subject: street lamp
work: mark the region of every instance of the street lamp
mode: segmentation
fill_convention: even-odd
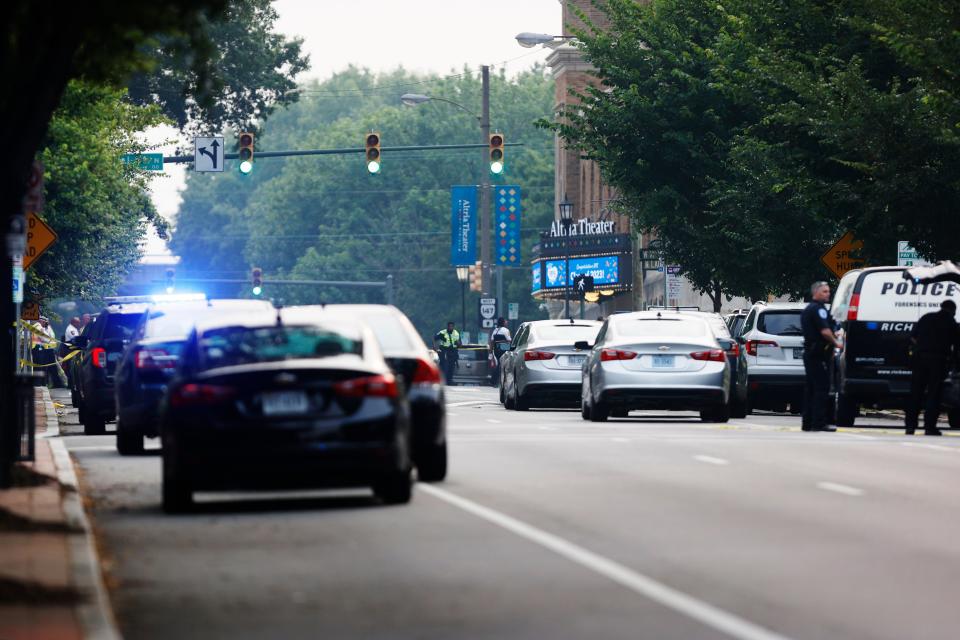
[[[567,194],[564,194],[564,200],[558,204],[560,219],[566,231],[566,236],[564,240],[565,246],[565,264],[564,277],[565,281],[564,285],[565,299],[565,314],[568,319],[571,319],[570,310],[570,285],[571,281],[569,268],[570,240],[569,232],[572,222],[574,204],[568,200]]]
[[[562,41],[571,40],[575,36],[545,34],[541,33],[524,32],[514,36],[520,46],[527,48],[532,48],[539,45],[554,46],[559,45]]]
[[[456,266],[456,276],[461,285],[461,330],[462,332],[466,330],[465,319],[465,288],[469,275],[469,266]]]

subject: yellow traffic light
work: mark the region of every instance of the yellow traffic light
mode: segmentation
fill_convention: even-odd
[[[367,134],[365,141],[365,152],[366,164],[368,172],[372,174],[377,174],[380,170],[381,164],[380,141],[380,134],[377,132],[371,132]]]
[[[505,167],[504,144],[504,138],[502,133],[492,133],[489,139],[489,150],[490,172],[496,175],[503,173]]]
[[[242,174],[247,174],[251,173],[253,169],[254,153],[254,134],[250,132],[241,132],[239,136],[239,149],[238,156],[240,161],[239,165],[239,169]]]

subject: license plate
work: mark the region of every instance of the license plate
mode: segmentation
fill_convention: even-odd
[[[674,355],[652,355],[652,364],[653,368],[674,368]]]
[[[804,349],[802,348],[795,348],[791,351],[793,351],[793,357],[796,359],[802,359],[804,354]]]
[[[308,401],[305,393],[301,391],[284,391],[282,392],[275,392],[265,393],[261,395],[263,413],[265,416],[286,415],[295,415],[307,413],[308,407]]]
[[[581,366],[586,359],[586,355],[573,355],[571,356],[567,356],[565,361],[568,366]]]

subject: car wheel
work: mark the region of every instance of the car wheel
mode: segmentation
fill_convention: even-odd
[[[741,419],[746,418],[748,413],[746,403],[740,400],[734,392],[734,397],[730,399],[729,416],[732,418]]]
[[[85,410],[83,419],[84,431],[84,435],[101,435],[106,432],[105,421],[103,418],[97,415],[91,415]]]
[[[841,427],[850,427],[854,426],[855,420],[859,409],[858,405],[841,392],[836,393],[836,405],[835,410],[836,426]]]
[[[504,405],[505,409],[510,410],[515,410],[516,406],[515,402],[515,398],[512,393],[513,385],[512,385],[504,391]]]
[[[143,435],[135,429],[124,426],[123,422],[118,419],[116,427],[117,440],[116,444],[119,455],[139,455],[143,453],[144,449]]]
[[[589,405],[587,404],[585,400],[581,399],[581,415],[584,420],[589,420],[591,414]]]
[[[447,446],[445,442],[439,445],[434,445],[428,448],[417,463],[417,476],[419,481],[426,482],[438,482],[444,480],[447,474],[448,461]]]
[[[193,494],[192,489],[188,481],[184,476],[179,464],[169,454],[164,454],[162,468],[163,472],[162,483],[162,508],[167,513],[184,513],[190,511],[193,505]]]
[[[590,422],[606,422],[610,413],[609,407],[601,401],[591,402],[590,411]]]
[[[385,504],[404,504],[409,502],[412,496],[412,481],[410,468],[394,471],[387,474],[375,482],[373,489],[374,494]]]
[[[530,400],[529,396],[521,393],[517,387],[515,381],[514,385],[515,393],[515,410],[520,411],[528,411],[530,407]]]
[[[503,382],[501,377],[499,388],[499,400],[500,404],[505,406],[506,402]]]

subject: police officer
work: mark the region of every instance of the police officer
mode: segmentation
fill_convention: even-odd
[[[829,390],[829,360],[833,357],[834,349],[841,347],[833,329],[833,324],[825,304],[830,298],[830,287],[826,282],[820,281],[811,286],[811,301],[803,311],[801,317],[801,325],[804,337],[804,354],[805,382],[802,427],[803,431],[835,431],[836,429],[827,424],[826,413]]]
[[[434,348],[438,350],[440,358],[440,365],[445,377],[447,384],[453,384],[453,377],[458,357],[457,349],[462,346],[459,332],[455,328],[455,323],[451,321],[447,323],[447,328],[437,333],[434,337]]]
[[[942,435],[937,425],[940,409],[942,385],[947,372],[951,357],[956,351],[960,337],[960,330],[955,320],[956,304],[951,300],[945,300],[941,305],[939,311],[926,314],[915,324],[911,332],[912,358],[911,394],[906,413],[906,435],[913,435],[919,423],[919,413],[926,393],[924,417],[925,434],[937,436]]]

